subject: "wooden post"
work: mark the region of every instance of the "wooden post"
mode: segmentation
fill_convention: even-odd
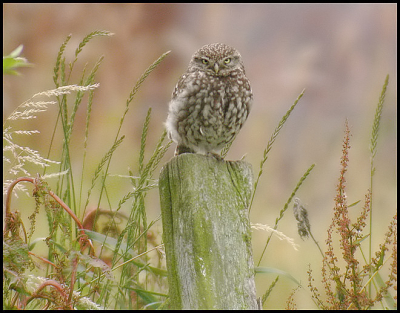
[[[258,309],[254,278],[254,265],[252,255],[250,225],[248,215],[248,207],[252,191],[253,179],[251,165],[242,161],[226,161],[207,156],[195,154],[182,154],[174,158],[164,166],[160,174],[159,185],[160,191],[164,242],[168,269],[169,295],[168,308],[173,309]]]

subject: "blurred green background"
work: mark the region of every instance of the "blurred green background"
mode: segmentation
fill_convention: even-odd
[[[271,151],[262,176],[251,212],[251,222],[274,225],[276,218],[300,178],[312,163],[316,166],[297,194],[307,208],[313,234],[322,246],[332,217],[333,200],[338,179],[345,119],[348,119],[352,136],[347,189],[348,203],[363,200],[369,186],[370,164],[369,146],[375,110],[386,74],[391,75],[383,111],[375,164],[377,171],[374,180],[374,216],[375,230],[373,241],[376,250],[396,209],[397,203],[397,144],[397,4],[3,4],[3,55],[8,54],[20,44],[24,45],[23,55],[34,67],[20,70],[21,76],[5,76],[3,83],[3,121],[20,104],[36,93],[54,88],[53,69],[59,48],[67,35],[73,34],[65,52],[71,62],[77,46],[84,36],[95,30],[109,30],[115,36],[95,38],[86,46],[78,61],[77,78],[86,61],[92,66],[102,54],[106,57],[96,77],[101,86],[95,93],[89,142],[91,162],[84,186],[89,187],[93,171],[113,141],[130,92],[138,78],[153,61],[168,50],[173,51],[148,78],[135,98],[122,131],[126,138],[113,157],[110,174],[128,174],[128,166],[136,173],[142,126],[149,106],[153,109],[146,156],[150,155],[163,129],[171,93],[180,75],[185,71],[192,54],[205,43],[222,42],[233,46],[241,52],[254,94],[254,104],[248,120],[226,158],[234,161],[246,155],[245,159],[252,164],[255,177],[267,142],[281,118],[304,88],[305,94],[285,125]],[[273,239],[260,265],[274,267],[288,272],[305,285],[307,281],[307,264],[311,264],[318,287],[321,258],[317,248],[310,240],[302,242],[297,233],[296,222],[291,212],[292,204],[277,229],[294,238],[300,249],[296,251],[286,242]],[[18,139],[20,144],[28,145],[46,156],[57,112],[55,105],[34,119],[18,125],[22,129],[39,129],[41,134]],[[83,104],[78,111],[73,137],[75,173],[79,174],[86,115]],[[272,309],[284,307],[288,295],[295,285],[282,276],[265,307]],[[107,181],[115,187],[109,190],[115,204],[131,188],[128,180],[112,177]],[[254,259],[257,264],[268,234],[262,231],[253,230]],[[147,199],[149,221],[160,215],[158,192],[153,189]],[[309,293],[301,290],[294,296],[299,308],[313,308]],[[261,274],[256,277],[258,295],[262,295],[275,277]],[[19,199],[13,199],[13,208],[28,204],[34,203],[22,194]],[[173,157],[174,145],[161,165]],[[153,228],[161,235],[161,221]],[[361,205],[353,208],[355,217]],[[42,170],[32,168],[32,174]]]

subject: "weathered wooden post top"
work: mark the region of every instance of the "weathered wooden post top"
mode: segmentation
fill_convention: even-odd
[[[254,279],[254,265],[252,255],[250,225],[248,215],[248,208],[253,186],[253,179],[251,165],[243,161],[226,161],[198,154],[182,154],[170,160],[162,169],[159,182],[163,229],[163,240],[165,247],[168,271],[169,293],[168,308],[173,309],[258,309]]]

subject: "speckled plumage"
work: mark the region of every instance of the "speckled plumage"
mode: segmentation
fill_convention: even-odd
[[[174,90],[169,106],[169,113],[166,123],[166,127],[170,138],[179,145],[175,153],[192,152],[204,154],[217,153],[227,144],[232,141],[243,125],[247,118],[253,101],[253,96],[249,81],[246,76],[241,56],[237,50],[224,44],[217,43],[204,46],[193,55],[186,73],[181,76]]]

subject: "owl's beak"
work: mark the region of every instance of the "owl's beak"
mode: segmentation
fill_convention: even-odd
[[[219,71],[219,66],[217,62],[215,63],[214,64],[214,70],[217,75]]]

